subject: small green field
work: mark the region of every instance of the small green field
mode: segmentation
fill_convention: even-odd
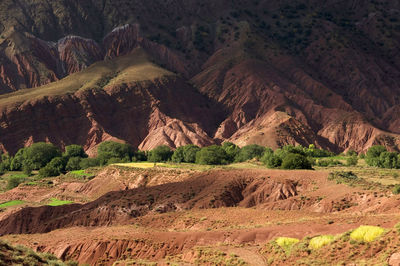
[[[0,208],[4,208],[11,207],[23,204],[26,202],[19,200],[14,200],[12,201],[5,202],[0,204]]]
[[[51,206],[60,206],[70,204],[75,202],[70,201],[66,201],[60,200],[56,198],[51,198],[49,203],[46,205]]]

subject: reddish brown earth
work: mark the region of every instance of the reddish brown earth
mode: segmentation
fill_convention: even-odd
[[[147,175],[149,182],[141,184],[138,188],[107,193],[94,201],[83,205],[76,204],[57,207],[44,206],[35,208],[25,208],[8,216],[0,221],[0,232],[4,238],[16,243],[24,244],[41,252],[50,252],[65,260],[73,259],[83,263],[109,265],[116,261],[139,259],[164,263],[172,256],[193,264],[200,255],[196,252],[199,247],[208,247],[239,255],[248,263],[256,266],[260,259],[265,261],[270,255],[262,253],[267,242],[279,236],[302,238],[308,236],[331,234],[340,234],[364,224],[378,225],[387,228],[392,228],[399,220],[398,203],[400,198],[385,190],[365,190],[360,187],[352,187],[327,180],[328,172],[318,171],[244,170],[214,170],[203,172],[178,173],[174,170],[163,169],[155,170],[126,170],[112,167],[100,172],[98,177],[81,187],[92,187],[95,192],[105,176],[111,177],[116,180],[115,184],[124,180],[134,183],[143,180],[143,175]]]

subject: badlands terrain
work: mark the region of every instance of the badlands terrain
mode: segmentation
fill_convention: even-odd
[[[23,245],[41,253],[52,254],[69,265],[74,263],[96,265],[311,265],[399,265],[400,229],[399,196],[392,192],[393,183],[398,185],[400,170],[370,168],[362,162],[357,166],[320,168],[316,170],[277,170],[267,169],[259,163],[253,161],[217,167],[185,164],[161,164],[155,167],[149,163],[132,163],[112,165],[101,168],[92,168],[78,174],[73,172],[58,177],[41,179],[34,184],[28,182],[1,194],[0,201],[11,203],[0,212],[0,231],[1,239],[12,245]],[[385,232],[371,242],[354,240],[349,233],[363,225],[376,226]],[[276,240],[283,237],[301,240],[292,246],[278,245]],[[323,236],[332,239],[316,249],[311,243],[312,239]],[[342,174],[350,171],[358,177],[354,180]]]
[[[0,265],[316,265],[400,265],[400,156],[400,3],[396,0],[166,0],[0,0]],[[176,150],[189,144],[211,148],[198,157],[196,152],[191,163],[172,162],[174,157],[139,162],[158,148]],[[328,165],[319,162],[322,156],[314,156],[292,149],[289,158],[307,163],[307,170],[283,170],[283,153],[276,150],[287,145],[301,145],[312,151],[318,148],[331,152]],[[99,156],[98,149],[106,140],[129,144],[126,156]],[[261,145],[267,157],[259,155],[236,161],[233,151],[251,144]],[[55,155],[48,159],[33,156],[30,147],[41,142],[53,143]],[[226,158],[217,163],[207,162],[207,152],[221,151]],[[368,162],[364,154],[375,145],[384,146],[373,160]],[[82,154],[71,156],[65,149],[72,144],[83,146]]]

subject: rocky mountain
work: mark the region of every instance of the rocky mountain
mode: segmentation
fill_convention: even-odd
[[[175,147],[190,143],[205,145],[229,140],[241,145],[256,143],[275,148],[285,144],[312,144],[337,151],[352,149],[364,151],[373,144],[382,144],[398,151],[400,147],[400,5],[397,1],[382,0],[324,1],[306,0],[290,1],[180,0],[124,1],[120,0],[54,1],[4,0],[0,4],[0,148],[14,153],[19,148],[35,141],[50,141],[62,146],[74,143],[82,144],[90,152],[102,141],[110,139],[126,141],[141,149],[150,149],[160,144],[166,144]]]

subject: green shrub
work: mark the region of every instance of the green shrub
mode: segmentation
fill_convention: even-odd
[[[311,163],[310,162],[305,155],[297,154],[290,153],[286,155],[282,161],[282,166],[280,166],[284,169],[312,169]]]
[[[85,158],[81,160],[80,165],[80,169],[85,169],[98,166],[100,165],[99,159],[97,158]]]
[[[105,165],[107,164],[109,159],[114,158],[119,158],[125,160],[130,161],[133,155],[134,155],[133,148],[129,145],[127,144],[110,141],[106,141],[102,143],[98,146],[98,148],[97,153],[99,161],[101,165]]]
[[[262,162],[269,168],[277,168],[281,166],[282,164],[282,159],[279,157],[268,151],[266,151],[261,159]]]
[[[68,157],[69,158],[74,157],[87,158],[88,156],[85,152],[82,146],[73,144],[65,147],[65,151],[64,156]]]
[[[179,163],[185,162],[184,161],[184,146],[180,146],[182,147],[178,147],[174,152],[171,158],[172,162]]]
[[[386,152],[387,152],[386,148],[383,146],[373,146],[369,148],[366,154],[365,159],[366,163],[370,166],[374,166],[379,167],[379,160],[381,153]]]
[[[19,184],[23,183],[25,180],[25,178],[20,176],[9,176],[7,180],[6,190],[10,190],[19,186]]]
[[[354,156],[358,156],[357,152],[353,150],[351,150],[351,149],[347,151],[346,156],[353,157]]]
[[[327,159],[319,159],[316,161],[316,165],[322,167],[334,166],[338,166],[343,165],[339,160],[331,159],[333,158],[329,158]]]
[[[242,162],[256,158],[259,160],[265,151],[265,147],[264,147],[254,144],[251,145],[248,145],[241,148],[237,154],[235,158],[235,161],[238,162]]]
[[[82,158],[80,157],[70,157],[68,160],[68,161],[65,168],[67,171],[80,170],[81,168],[80,164],[82,160]]]
[[[382,168],[400,168],[400,165],[399,154],[395,152],[382,152],[379,157],[379,161],[377,166],[381,167]]]
[[[23,173],[27,175],[27,176],[31,176],[32,174],[33,168],[32,163],[31,163],[27,160],[28,161],[24,161],[22,168]]]
[[[332,181],[335,180],[337,184],[342,184],[342,183],[346,184],[353,183],[358,180],[358,178],[356,174],[355,174],[351,171],[340,171],[336,172],[333,172],[328,175],[328,180]]]
[[[240,151],[240,148],[238,146],[231,142],[224,142],[222,146],[222,147],[225,151],[227,155],[227,158],[229,162],[233,162]]]
[[[353,155],[353,156],[348,157],[346,160],[346,165],[349,166],[356,166],[358,163],[358,157]]]
[[[221,146],[213,145],[211,146],[202,148],[198,153],[197,151],[196,159],[196,163],[206,165],[219,165],[226,164],[230,161],[228,161],[228,157],[225,151]]]
[[[146,161],[147,159],[146,153],[143,151],[139,151],[141,150],[134,152],[132,159],[132,161],[136,162],[139,161]]]
[[[400,194],[400,184],[396,184],[392,190],[393,194]]]
[[[165,162],[170,160],[173,154],[173,152],[169,147],[165,145],[161,145],[150,151],[149,150],[148,156],[148,160],[151,162]]]
[[[18,171],[22,169],[23,163],[25,159],[24,160],[24,156],[26,148],[22,148],[18,150],[18,151],[14,156],[11,161],[10,170],[13,171]]]

